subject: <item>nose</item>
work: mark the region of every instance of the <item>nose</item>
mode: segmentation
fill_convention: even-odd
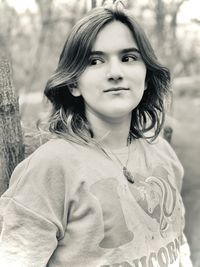
[[[116,61],[118,60],[112,60],[114,61],[110,62],[109,67],[107,73],[107,77],[108,81],[118,82],[119,81],[123,80],[123,75],[122,66],[120,66],[120,62]]]

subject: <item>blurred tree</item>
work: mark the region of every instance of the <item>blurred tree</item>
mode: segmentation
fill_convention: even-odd
[[[118,1],[116,0],[100,0],[102,1],[95,0],[91,0],[91,8],[96,8],[94,7],[100,6],[109,5],[114,3]]]
[[[156,25],[155,23],[156,32],[158,39],[165,37],[166,31],[167,28],[168,32],[171,38],[169,39],[174,40],[176,40],[177,34],[176,36],[177,26],[177,17],[181,7],[184,3],[188,1],[189,0],[172,0],[168,1],[164,0],[157,0],[152,4],[155,5],[155,11]]]
[[[40,59],[43,53],[44,45],[46,38],[50,29],[50,27],[49,27],[52,16],[52,6],[53,0],[36,0],[36,2],[39,8],[39,12],[41,21],[41,28],[39,36],[39,41],[38,39],[37,47],[35,55],[35,60],[32,66],[32,74],[30,78],[30,83],[28,84],[32,85],[34,82],[34,81],[38,75],[39,67],[40,63]]]
[[[156,0],[155,3],[155,9],[156,25],[156,33],[158,37],[158,39],[164,40],[163,39],[164,35],[165,23],[166,11],[165,4],[163,0]]]
[[[14,90],[12,82],[11,71],[11,67],[9,59],[9,53],[7,47],[7,43],[6,36],[5,32],[1,31],[0,36],[0,196],[7,188],[9,183],[9,179],[13,170],[18,163],[24,158],[24,149],[22,139],[22,132],[20,124],[19,112],[19,108],[17,99]],[[0,23],[0,27],[2,30],[2,26]],[[2,5],[1,8],[2,11]]]
[[[117,2],[121,2],[126,8],[129,8],[131,5],[131,1],[129,0],[91,0],[89,1],[85,1],[85,5],[88,7],[85,9],[89,10],[95,8],[95,7],[104,6],[108,5],[108,6],[113,4]]]
[[[191,30],[196,23],[196,21],[192,21],[186,25],[178,24],[178,17],[182,7],[188,0],[145,0],[141,3],[137,0],[135,0],[133,4],[131,9],[136,17],[143,26],[145,30],[149,36],[156,52],[161,61],[170,68],[173,77],[194,75],[199,72],[199,61],[195,59],[199,56],[200,51],[198,47],[199,37],[199,29],[196,35],[191,35]],[[191,54],[190,52],[192,48],[193,52]]]
[[[168,5],[168,9],[171,16],[170,25],[171,30],[172,40],[177,40],[177,20],[178,14],[182,5],[189,0],[178,0],[180,1],[175,2],[177,1],[172,1],[173,4],[171,4],[171,1]]]

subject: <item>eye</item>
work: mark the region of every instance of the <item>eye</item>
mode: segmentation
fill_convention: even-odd
[[[124,55],[122,58],[122,62],[130,62],[137,61],[138,57],[137,55]]]
[[[89,60],[89,64],[90,66],[97,65],[104,63],[104,60],[101,58],[90,58]]]

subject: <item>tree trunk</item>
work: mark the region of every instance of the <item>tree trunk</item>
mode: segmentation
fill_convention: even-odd
[[[164,38],[164,34],[165,20],[166,13],[165,4],[163,0],[157,0],[156,3],[155,13],[156,17],[156,29],[158,37],[157,40],[158,38],[159,44],[161,40],[165,40],[162,38]]]
[[[0,58],[0,196],[8,188],[9,180],[12,173],[15,167],[24,157],[24,147],[22,139],[22,132],[20,122],[19,111],[19,107],[17,99],[15,95],[11,77],[11,67],[8,60]]]

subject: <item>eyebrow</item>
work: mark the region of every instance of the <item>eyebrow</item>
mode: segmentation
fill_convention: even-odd
[[[135,52],[139,54],[140,54],[140,52],[137,48],[133,47],[135,48],[127,48],[120,50],[119,51],[120,54],[122,54],[130,52]],[[105,55],[106,53],[102,51],[91,51],[90,56],[95,55]]]

